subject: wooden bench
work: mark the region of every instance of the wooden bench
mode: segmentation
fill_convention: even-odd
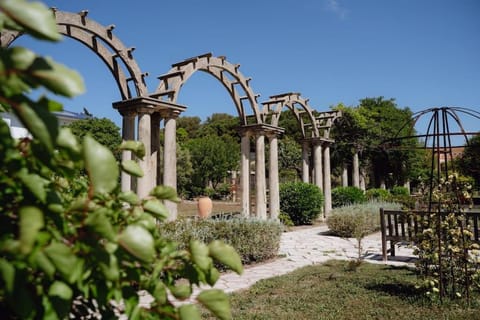
[[[424,223],[428,216],[426,211],[413,211],[391,210],[385,210],[381,207],[380,212],[381,242],[382,242],[382,253],[383,261],[387,261],[387,255],[390,251],[391,256],[395,256],[395,244],[401,242],[414,242],[417,234],[423,232],[423,228],[429,225],[429,223]],[[480,244],[480,228],[479,230],[480,211],[466,211],[467,224],[472,226],[472,240]],[[387,249],[387,241],[390,241],[390,249]],[[416,216],[420,218],[415,218]]]

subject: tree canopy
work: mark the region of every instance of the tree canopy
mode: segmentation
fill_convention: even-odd
[[[344,163],[350,163],[354,152],[359,152],[362,165],[367,168],[370,173],[370,183],[373,188],[385,183],[391,187],[402,184],[406,181],[411,180],[413,171],[418,175],[418,165],[422,160],[421,152],[417,150],[418,140],[413,138],[403,140],[403,137],[413,136],[415,133],[411,119],[412,113],[409,108],[399,108],[394,99],[386,99],[380,97],[361,99],[357,107],[348,107],[342,104],[337,105],[332,109],[342,111],[342,117],[335,124],[332,130],[332,135],[335,140],[332,156],[336,160],[332,162],[340,166]]]
[[[74,135],[82,139],[85,135],[90,134],[96,141],[110,149],[113,152],[117,159],[120,159],[120,153],[118,148],[122,141],[122,138],[120,133],[120,129],[114,122],[109,119],[105,118],[101,118],[89,117],[91,118],[82,119],[73,122],[66,126],[71,129]]]
[[[465,146],[463,154],[457,162],[459,168],[462,173],[467,176],[471,176],[475,181],[476,186],[479,187],[480,185],[480,135],[477,135],[469,140],[469,143]]]

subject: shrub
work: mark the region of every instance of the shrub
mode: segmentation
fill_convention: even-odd
[[[179,249],[187,247],[191,239],[193,239],[208,243],[214,240],[221,240],[235,248],[243,263],[248,264],[264,261],[273,258],[277,255],[280,243],[280,238],[283,228],[281,224],[272,220],[258,220],[241,218],[221,219],[189,219],[187,218],[165,223],[160,226],[160,231],[164,237],[179,244]]]
[[[365,194],[367,200],[377,200],[384,201],[388,199],[390,195],[390,193],[388,190],[380,188],[371,188],[373,189],[368,189]]]
[[[343,237],[357,237],[375,232],[380,229],[380,222],[379,213],[381,208],[392,210],[400,209],[402,205],[394,203],[379,201],[371,201],[361,204],[355,204],[334,208],[327,218],[327,225],[333,234]]]
[[[280,221],[284,226],[289,227],[294,226],[294,224],[291,219],[289,215],[281,211],[278,217]]]
[[[317,186],[308,183],[300,182],[295,182],[291,183],[280,184],[280,207],[281,211],[289,215],[290,218],[294,225],[299,225],[312,224],[315,219],[320,215],[323,203],[323,196],[320,190]]]
[[[347,187],[337,187],[332,190],[332,207],[339,207],[358,203],[362,203],[366,201],[364,191],[357,187],[349,186]]]
[[[394,186],[390,192],[393,196],[406,196],[410,195],[409,189],[407,187],[401,186]]]

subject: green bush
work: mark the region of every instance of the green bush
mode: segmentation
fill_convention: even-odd
[[[358,203],[362,203],[366,201],[366,197],[363,191],[357,187],[349,186],[347,187],[337,187],[332,190],[332,207],[334,208]]]
[[[390,193],[394,196],[406,196],[410,195],[409,189],[407,187],[401,186],[395,186],[391,189]]]
[[[278,216],[278,218],[283,225],[287,227],[295,226],[291,219],[289,215],[287,213],[281,212],[280,213]]]
[[[289,215],[290,218],[294,225],[299,225],[312,224],[315,219],[319,216],[322,210],[323,200],[323,196],[320,190],[317,186],[308,183],[300,182],[295,182],[291,183],[280,184],[280,207],[281,211]]]
[[[390,196],[390,192],[388,190],[380,188],[371,188],[373,189],[368,189],[365,194],[367,200],[379,200],[383,201],[387,200]]]
[[[380,228],[380,208],[391,210],[396,210],[401,209],[401,204],[379,201],[368,201],[370,202],[359,204],[355,204],[334,208],[328,217],[326,222],[329,229],[333,234],[343,237],[358,237],[378,231]]]
[[[264,261],[276,257],[277,255],[280,243],[280,238],[283,228],[281,224],[272,220],[258,220],[241,218],[221,219],[216,220],[210,219],[189,219],[180,219],[160,225],[160,231],[163,236],[168,239],[177,242],[180,249],[187,247],[191,239],[193,239],[208,243],[214,240],[221,240],[234,248],[241,257],[242,263],[247,264]]]

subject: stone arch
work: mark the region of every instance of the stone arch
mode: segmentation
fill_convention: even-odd
[[[118,86],[122,99],[130,99],[136,96],[142,96],[147,94],[147,89],[144,78],[147,74],[141,72],[139,67],[134,59],[132,53],[135,47],[127,48],[113,33],[114,25],[104,26],[92,20],[87,18],[88,11],[84,10],[79,13],[73,13],[61,11],[51,8],[57,23],[58,31],[65,36],[77,40],[93,51],[106,65],[112,74]],[[1,32],[0,45],[7,48],[13,41],[23,34],[19,32],[6,30]],[[129,86],[132,82],[134,89],[133,93]]]
[[[156,91],[150,96],[158,99],[176,103],[181,88],[186,81],[197,71],[207,72],[221,82],[228,92],[233,100],[240,118],[240,125],[247,125],[248,110],[244,104],[248,103],[253,113],[256,123],[262,123],[262,115],[258,107],[257,99],[260,95],[255,95],[249,84],[251,78],[246,78],[239,72],[240,64],[232,64],[227,61],[225,56],[214,57],[211,53],[207,53],[173,64],[171,69],[165,74],[158,77],[160,81]]]
[[[264,121],[269,123],[274,127],[278,127],[282,109],[286,107],[291,110],[298,122],[302,133],[302,181],[312,183],[318,186],[324,192],[324,214],[327,215],[331,209],[331,180],[330,157],[330,145],[334,142],[330,138],[330,130],[335,120],[341,116],[341,113],[337,111],[317,112],[308,105],[309,100],[301,97],[300,93],[285,93],[271,96],[269,100],[263,103],[263,111]]]
[[[268,117],[270,117],[270,124],[274,126],[278,127],[281,114],[283,108],[286,107],[291,110],[291,111],[298,122],[304,139],[311,137],[319,137],[319,132],[318,128],[315,124],[316,120],[313,109],[308,105],[309,99],[302,98],[300,93],[285,93],[272,96],[270,96],[270,100],[263,102],[263,114],[266,122]],[[308,129],[310,132],[310,136],[308,136]],[[304,114],[308,115],[305,117],[302,115]]]

